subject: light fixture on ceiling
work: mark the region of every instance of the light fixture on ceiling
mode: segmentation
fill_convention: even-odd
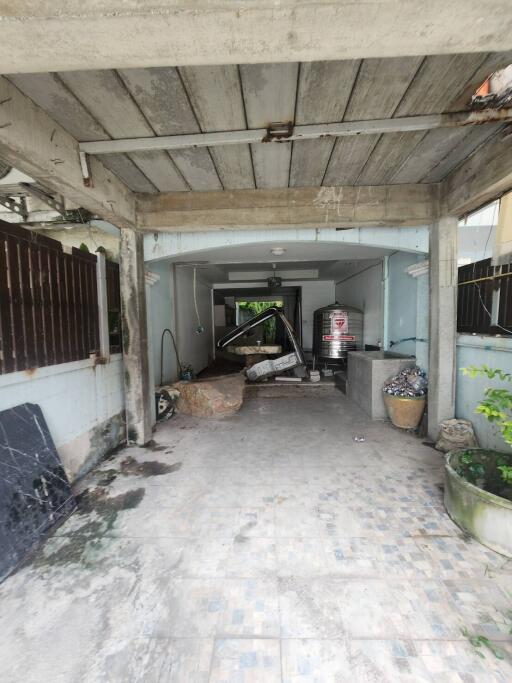
[[[282,256],[285,252],[287,250],[281,247],[275,247],[270,250],[270,251],[273,255],[278,256]]]
[[[272,264],[273,272],[273,276],[267,279],[267,284],[270,290],[271,289],[275,289],[281,287],[282,283],[282,278],[276,276],[276,265],[275,263]]]

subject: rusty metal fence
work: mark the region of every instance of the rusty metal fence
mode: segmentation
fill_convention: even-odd
[[[490,258],[463,266],[458,269],[458,293],[457,330],[461,333],[468,333],[512,335],[512,262],[501,266],[493,266]]]
[[[61,243],[18,226],[0,221],[0,374],[48,366],[87,358],[99,352],[99,328],[96,260],[96,255],[73,248],[71,253],[64,252]],[[110,273],[110,297],[113,307],[119,307],[119,273],[117,263],[108,269]]]

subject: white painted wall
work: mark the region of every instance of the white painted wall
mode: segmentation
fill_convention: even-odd
[[[470,420],[473,424],[481,446],[506,451],[508,447],[504,443],[496,426],[487,422],[484,417],[474,413],[475,407],[483,396],[486,387],[505,387],[510,389],[510,384],[482,378],[472,378],[464,376],[461,372],[460,368],[472,365],[480,366],[484,364],[492,368],[499,368],[508,373],[512,373],[512,339],[482,335],[467,335],[459,334],[457,340],[456,410],[456,417]]]
[[[388,263],[389,273],[389,300],[388,323],[388,337],[390,342],[399,342],[389,347],[393,351],[414,356],[416,352],[416,341],[401,342],[401,339],[413,338],[417,337],[417,280],[409,275],[404,271],[408,266],[418,262],[417,255],[401,252],[390,254]]]
[[[303,346],[304,350],[308,351],[312,350],[313,344],[313,321],[314,311],[327,305],[334,303],[335,299],[335,286],[334,281],[285,281],[282,286],[302,287],[302,322]]]
[[[85,473],[107,452],[125,438],[123,413],[124,409],[123,366],[121,354],[114,354],[108,364],[95,366],[94,361],[89,359],[40,368],[33,371],[21,371],[0,376],[0,411],[28,402],[40,405],[68,477],[73,480]]]
[[[176,318],[177,344],[182,364],[191,364],[196,374],[206,368],[212,359],[213,351],[212,306],[211,287],[201,280],[201,272],[198,268],[196,285],[197,303],[201,323],[204,328],[203,333],[197,334],[198,322],[194,307],[193,292],[193,268],[184,266],[175,266],[174,291],[175,312]]]
[[[337,302],[356,307],[364,312],[363,344],[377,345],[382,342],[383,326],[382,281],[382,262],[380,262],[362,268],[359,272],[353,273],[336,284],[335,293],[335,298]]]

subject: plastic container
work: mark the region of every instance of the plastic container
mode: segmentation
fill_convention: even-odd
[[[426,403],[426,396],[414,397],[405,397],[397,396],[383,392],[383,399],[390,419],[394,426],[404,429],[416,429],[421,421],[424,411]]]

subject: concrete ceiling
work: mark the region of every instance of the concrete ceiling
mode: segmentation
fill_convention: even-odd
[[[512,61],[512,53],[475,53],[471,54],[301,63],[289,63],[91,71],[11,75],[9,80],[80,141],[86,141],[261,128],[276,120],[305,124],[366,120],[467,110],[472,94],[488,75]],[[196,191],[336,185],[362,185],[428,183],[440,181],[502,126],[494,124],[411,132],[365,135],[268,145],[256,144],[104,155],[101,160],[136,192]]]

